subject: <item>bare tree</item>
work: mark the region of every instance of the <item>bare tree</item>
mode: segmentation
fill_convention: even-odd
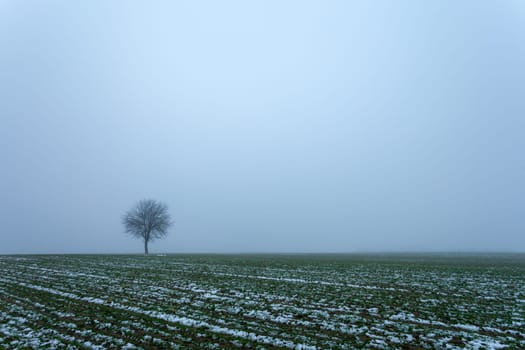
[[[167,235],[168,229],[172,224],[168,209],[166,204],[150,199],[145,199],[140,201],[121,218],[126,232],[135,237],[143,240],[144,244],[145,255],[148,255],[148,243],[153,240],[165,237]]]

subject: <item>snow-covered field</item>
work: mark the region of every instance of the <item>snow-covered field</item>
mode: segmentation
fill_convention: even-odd
[[[175,255],[159,256],[66,255],[60,256],[0,256],[0,349],[32,348],[103,349],[148,349],[225,348],[349,349],[360,347],[375,349],[462,348],[478,349],[525,348],[525,255]]]

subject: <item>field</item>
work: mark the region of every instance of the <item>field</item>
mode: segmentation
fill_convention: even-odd
[[[260,349],[347,349],[364,347],[372,349],[467,348],[474,349],[525,349],[525,255],[393,254],[347,255],[174,255],[145,257],[118,255],[0,256],[0,349],[30,348],[83,349],[207,349],[255,348]]]

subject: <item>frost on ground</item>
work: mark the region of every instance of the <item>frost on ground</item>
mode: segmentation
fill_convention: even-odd
[[[102,349],[111,348],[134,349],[226,349],[239,348],[280,349],[342,349],[365,348],[374,349],[417,348],[480,349],[525,348],[525,279],[525,255],[297,255],[169,256],[0,256],[0,349],[32,348],[37,349]]]

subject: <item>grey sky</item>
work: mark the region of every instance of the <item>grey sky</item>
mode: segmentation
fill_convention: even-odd
[[[141,252],[141,243],[124,235],[120,216],[142,197],[166,201],[177,224],[167,239],[151,244],[150,252],[182,252],[437,251],[525,251],[525,1],[512,1],[38,1],[0,0],[0,253]]]

